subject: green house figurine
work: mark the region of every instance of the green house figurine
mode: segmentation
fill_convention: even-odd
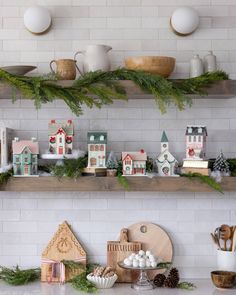
[[[105,132],[88,132],[88,137],[87,135],[88,141],[88,168],[106,168],[106,153],[107,137],[107,133]]]
[[[12,143],[13,157],[13,166],[14,176],[17,177],[27,177],[38,176],[38,161],[39,149],[39,145],[35,138],[33,138],[30,140],[19,140],[19,138],[15,138]]]

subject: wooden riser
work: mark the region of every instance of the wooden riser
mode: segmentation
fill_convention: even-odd
[[[88,176],[79,178],[77,181],[66,178],[59,180],[55,177],[21,178],[12,178],[5,184],[0,187],[0,191],[20,191],[24,192],[45,191],[93,191],[122,191],[126,190],[119,184],[117,177],[98,177]],[[196,179],[191,180],[184,177],[156,177],[152,178],[144,177],[126,177],[129,184],[129,191],[170,192],[217,192],[207,185]],[[221,184],[223,191],[236,191],[236,177],[225,177]]]

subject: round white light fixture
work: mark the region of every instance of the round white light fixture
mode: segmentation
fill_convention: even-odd
[[[51,16],[49,11],[45,8],[41,6],[31,6],[33,7],[29,7],[24,14],[24,24],[25,26],[31,33],[36,34],[42,34],[48,30],[51,25]]]
[[[199,16],[197,11],[191,7],[183,7],[176,9],[173,13],[170,20],[170,24],[172,29],[177,35],[186,36],[191,34],[196,30],[199,25]]]

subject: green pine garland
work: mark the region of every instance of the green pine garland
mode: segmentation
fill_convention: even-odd
[[[125,89],[117,82],[120,80],[131,80],[142,89],[146,92],[154,95],[157,105],[161,112],[165,112],[168,105],[174,103],[179,110],[183,110],[186,106],[191,105],[191,100],[187,94],[197,94],[201,95],[206,94],[203,88],[214,82],[228,79],[226,72],[218,71],[211,73],[206,73],[199,77],[195,78],[178,81],[168,80],[158,75],[149,74],[142,71],[138,71],[121,68],[113,71],[106,72],[100,71],[90,72],[85,74],[79,78],[70,86],[62,86],[56,83],[57,77],[50,75],[35,77],[30,77],[13,75],[1,69],[0,70],[0,79],[13,87],[13,98],[15,98],[15,93],[18,89],[25,98],[34,100],[35,105],[38,109],[44,103],[51,102],[57,99],[62,99],[66,103],[73,113],[78,116],[82,114],[82,106],[85,105],[91,108],[95,106],[99,108],[104,105],[112,103],[114,99],[127,99]]]
[[[193,291],[196,287],[193,283],[185,281],[184,282],[180,282],[177,287],[177,288],[190,291]]]
[[[6,267],[0,266],[0,279],[11,285],[23,285],[28,283],[39,279],[40,277],[41,272],[40,268],[30,269],[22,270],[17,266],[11,269]]]
[[[194,179],[195,178],[199,179],[201,182],[205,183],[215,190],[223,194],[223,192],[220,184],[218,183],[212,178],[208,176],[200,174],[201,173],[188,173],[186,174],[181,174],[182,177],[186,177],[190,179]]]

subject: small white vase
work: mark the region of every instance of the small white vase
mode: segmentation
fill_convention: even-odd
[[[202,59],[198,56],[200,55],[196,55],[192,58],[194,59],[191,59],[190,64],[190,78],[198,77],[199,76],[203,74],[204,72],[203,64]]]
[[[205,72],[213,72],[217,70],[217,66],[216,57],[211,50],[210,52],[209,50],[209,54],[207,54],[204,58],[204,68]]]
[[[236,252],[228,251],[217,250],[217,264],[218,270],[228,271],[232,271],[236,272]]]

